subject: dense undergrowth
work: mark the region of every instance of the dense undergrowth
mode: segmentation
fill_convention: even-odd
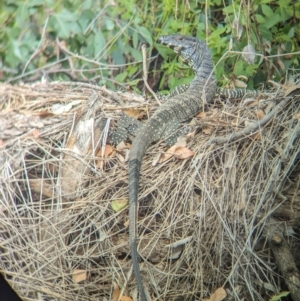
[[[0,58],[1,80],[11,82],[40,80],[42,76],[55,80],[84,80],[107,86],[115,90],[129,86],[133,89],[141,89],[142,67],[141,45],[147,43],[148,57],[151,58],[149,81],[153,88],[161,90],[172,87],[187,81],[193,76],[188,67],[183,66],[169,50],[155,43],[157,37],[164,34],[179,33],[196,36],[209,44],[216,66],[215,73],[220,85],[231,85],[242,86],[244,82],[248,82],[248,88],[258,87],[270,80],[279,81],[287,75],[299,72],[300,14],[300,1],[272,0],[228,1],[213,0],[209,1],[190,1],[158,0],[137,1],[133,0],[121,1],[81,0],[69,1],[39,0],[17,1],[7,0],[0,3]],[[250,58],[251,64],[242,57]],[[251,58],[255,51],[256,56]]]

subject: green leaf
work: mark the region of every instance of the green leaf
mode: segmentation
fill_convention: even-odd
[[[103,49],[104,50],[106,45],[106,41],[101,31],[97,31],[99,32],[96,32],[94,40],[94,57],[97,58],[102,53],[100,52],[104,53]]]
[[[94,4],[93,0],[85,0],[84,2],[83,0],[82,10],[84,10],[92,8],[93,2]]]
[[[109,32],[110,31],[114,29],[114,22],[110,19],[105,19],[105,22],[106,28]]]
[[[128,200],[126,199],[118,199],[120,200],[115,200],[111,201],[111,205],[112,209],[116,212],[118,212],[125,208],[127,205],[128,207]]]
[[[142,60],[142,55],[141,51],[136,49],[132,47],[129,47],[131,55],[132,55],[133,58],[134,56],[135,61]]]
[[[262,10],[262,12],[263,12],[265,16],[270,17],[272,16],[274,12],[273,12],[271,8],[267,5],[262,4],[261,6]]]
[[[138,33],[135,31],[133,31],[132,38],[133,46],[136,50],[138,46]]]
[[[52,27],[57,31],[57,35],[62,39],[66,39],[70,37],[72,33],[80,32],[80,29],[76,21],[77,21],[78,18],[76,14],[66,10],[64,10],[60,12],[52,15],[48,24]]]
[[[120,83],[124,83],[125,78],[126,78],[128,74],[125,70],[125,72],[120,73],[115,77],[115,81],[116,81]]]
[[[138,31],[139,33],[146,41],[148,43],[152,46],[153,44],[152,35],[148,29],[142,26],[140,26],[139,28],[138,26]]]
[[[282,292],[272,297],[269,301],[280,301],[281,298],[284,297],[288,296],[290,293],[291,292]]]
[[[88,26],[95,16],[93,12],[91,10],[87,9],[82,11],[81,14],[78,19],[78,23],[80,26],[82,30],[82,32],[84,32]]]
[[[264,25],[260,25],[259,28],[261,34],[264,39],[265,37],[265,39],[270,41],[273,40],[273,36],[271,32],[270,32],[268,28],[267,29]]]
[[[290,37],[294,37],[295,33],[295,28],[294,27],[290,28],[290,29],[288,33],[289,38]]]
[[[262,16],[258,14],[255,15],[255,16],[258,23],[263,24],[266,22],[265,18]]]
[[[278,23],[282,21],[282,17],[281,16],[277,14],[273,14],[272,16],[267,19],[264,25],[265,27],[269,29]]]

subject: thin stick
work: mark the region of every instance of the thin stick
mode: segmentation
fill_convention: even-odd
[[[49,18],[48,16],[45,23],[45,24],[43,28],[42,35],[39,43],[37,48],[26,63],[23,70],[21,75],[25,75],[24,74],[28,66],[33,58],[40,53],[40,48],[42,44],[45,34],[46,29],[48,24]]]
[[[287,103],[291,100],[291,97],[286,97],[281,100],[281,101],[272,111],[257,122],[246,127],[242,130],[241,131],[230,134],[224,137],[219,137],[213,138],[208,141],[209,144],[214,144],[212,143],[219,144],[223,144],[231,142],[233,142],[239,139],[247,136],[254,133],[255,132],[262,127],[272,119],[278,112],[282,110]]]
[[[151,93],[159,105],[161,105],[161,103],[158,98],[154,91],[152,90],[147,81],[148,77],[148,73],[146,59],[147,61],[146,52],[146,46],[144,43],[142,46],[143,68],[143,77],[144,83],[149,92]]]

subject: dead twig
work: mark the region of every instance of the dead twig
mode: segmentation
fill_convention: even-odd
[[[143,77],[144,83],[149,92],[152,94],[158,104],[161,105],[161,103],[158,98],[156,94],[151,88],[149,85],[147,80],[148,76],[148,70],[146,60],[147,62],[146,51],[146,47],[144,43],[142,46],[143,64],[143,72],[144,76]]]

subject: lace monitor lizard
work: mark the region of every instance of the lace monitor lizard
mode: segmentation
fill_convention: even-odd
[[[134,272],[138,286],[141,301],[147,301],[142,281],[139,265],[136,238],[136,224],[138,193],[138,188],[141,163],[146,150],[151,143],[156,142],[161,139],[170,145],[175,143],[177,139],[182,133],[178,132],[181,123],[186,122],[197,114],[203,106],[203,102],[210,102],[214,97],[216,93],[216,84],[212,74],[213,66],[210,50],[205,43],[195,38],[177,34],[159,37],[158,42],[169,47],[174,50],[184,62],[188,64],[195,72],[196,76],[186,90],[182,93],[173,96],[160,106],[148,121],[139,130],[132,144],[129,160],[129,218],[130,222],[129,227],[131,254]]]
[[[165,101],[145,124],[141,125],[139,121],[126,115],[122,116],[119,122],[118,127],[116,132],[110,132],[110,140],[117,144],[126,138],[129,134],[135,136],[131,148],[129,160],[129,218],[130,222],[129,227],[130,245],[133,268],[139,291],[140,300],[147,301],[139,266],[136,237],[136,225],[138,194],[138,188],[142,159],[149,145],[154,142],[163,139],[167,145],[173,145],[176,141],[178,137],[185,133],[179,130],[180,124],[189,120],[193,117],[203,108],[203,104],[211,102],[216,95],[224,96],[227,98],[241,98],[245,95],[257,95],[258,92],[241,89],[231,90],[229,89],[217,88],[213,75],[213,66],[211,54],[209,49],[205,43],[193,37],[176,34],[163,36],[158,39],[159,43],[173,49],[177,55],[195,71],[195,77],[191,83],[176,87],[172,92],[165,96],[159,94],[159,98]]]

